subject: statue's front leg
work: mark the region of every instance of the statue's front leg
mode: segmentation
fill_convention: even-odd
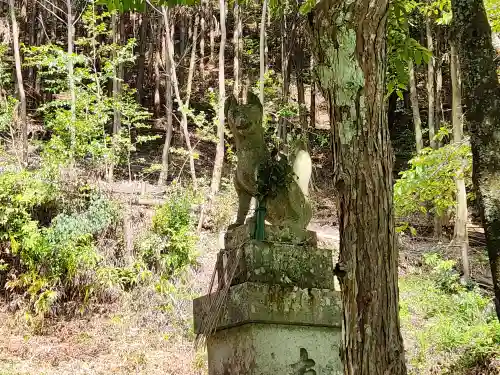
[[[249,211],[251,202],[252,196],[245,191],[242,190],[238,192],[238,194],[239,202],[236,223],[234,224],[240,225],[244,224],[246,218]]]

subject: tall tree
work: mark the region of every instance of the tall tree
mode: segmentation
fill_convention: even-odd
[[[462,165],[457,174],[456,180],[457,196],[457,203],[454,232],[454,238],[455,244],[461,248],[462,265],[465,279],[469,281],[470,275],[470,271],[468,253],[468,242],[467,221],[468,217],[466,188],[464,176],[463,177],[465,160],[462,160]],[[456,144],[463,142],[463,120],[460,76],[459,63],[454,40],[450,40],[450,69],[452,85],[452,113],[453,139]]]
[[[340,235],[340,253],[336,271],[340,281],[343,310],[343,346],[341,355],[346,375],[397,375],[406,374],[403,343],[400,331],[398,289],[398,252],[395,242],[393,207],[392,154],[385,101],[386,47],[386,31],[388,8],[388,0],[323,0],[318,3],[309,17],[317,66],[316,75],[319,86],[328,102],[334,155],[334,182],[337,192]]]
[[[225,99],[225,55],[226,33],[226,4],[225,0],[219,0],[220,14],[220,26],[221,36],[219,56],[219,92],[217,132],[217,145],[210,191],[210,196],[212,199],[219,190],[222,172],[224,153],[224,139],[225,117],[224,105]]]
[[[70,160],[71,164],[74,160],[74,149],[76,142],[76,132],[75,128],[76,120],[76,93],[74,77],[74,65],[73,61],[74,39],[74,19],[72,11],[72,0],[66,0],[67,21],[67,46],[68,60],[67,64],[68,74],[68,83],[71,101],[71,122],[69,126],[69,130],[71,139]]]
[[[16,16],[15,0],[9,0],[10,15],[11,19],[13,48],[14,54],[16,75],[17,87],[19,98],[19,117],[21,125],[22,151],[22,159],[24,164],[26,165],[28,160],[28,128],[26,106],[26,96],[24,86],[22,71],[22,66],[19,41],[19,28]]]
[[[167,56],[169,60],[170,74],[176,100],[177,100],[181,114],[181,127],[187,149],[191,176],[194,189],[197,190],[197,182],[194,158],[188,127],[187,109],[189,108],[190,92],[186,93],[184,102],[181,97],[179,83],[176,72],[176,66],[174,58],[173,31],[171,21],[170,7],[164,6],[163,5],[162,10],[163,21],[165,26],[165,37]],[[197,24],[195,24],[196,29],[193,34],[194,41],[197,37]],[[196,43],[192,43],[192,48],[196,48]]]
[[[115,102],[115,107],[113,113],[113,126],[112,130],[113,136],[113,144],[116,149],[117,144],[118,135],[121,130],[121,112],[116,106],[117,103],[121,94],[124,70],[123,63],[118,63],[114,70],[114,75],[112,81],[112,95]],[[124,33],[124,28],[123,15],[118,15],[117,13],[113,13],[111,22],[112,24],[112,29],[113,43],[116,45],[120,45],[122,41],[122,37]],[[112,182],[114,178],[114,163],[112,160],[108,169],[108,181]],[[114,60],[118,57],[116,53],[114,53]]]
[[[142,105],[144,96],[144,84],[146,55],[146,49],[149,24],[149,13],[147,3],[146,5],[145,11],[139,15],[140,19],[140,26],[139,41],[138,46],[139,48],[137,62],[137,78],[136,85],[138,102]]]
[[[266,27],[266,17],[268,6],[268,0],[264,0],[262,7],[261,19],[260,30],[260,47],[259,51],[260,57],[260,70],[259,85],[260,83],[259,90],[259,97],[262,104],[264,104],[264,86],[265,64],[265,49]]]
[[[500,321],[500,141],[500,86],[496,70],[495,52],[492,45],[491,31],[484,6],[483,0],[452,0],[453,24],[454,33],[457,38],[457,46],[459,54],[460,70],[462,74],[463,94],[464,103],[466,107],[465,115],[471,134],[471,144],[473,159],[473,183],[477,194],[482,222],[484,227],[495,295],[495,300],[497,315]]]
[[[234,64],[233,62],[234,79],[233,94],[236,98],[240,98],[241,82],[241,76],[242,70],[241,66],[243,42],[242,37],[242,28],[241,11],[240,7],[239,0],[235,0],[233,9],[234,19],[233,46],[234,44]]]
[[[207,3],[206,5],[206,0],[201,0],[201,9],[202,9],[200,25],[200,46],[199,44],[200,52],[200,67],[201,79],[203,80],[205,76],[205,46],[206,24],[206,18],[209,17]]]
[[[419,107],[417,90],[415,78],[414,63],[411,58],[408,62],[409,83],[410,91],[410,98],[412,110],[414,126],[416,146],[417,154],[421,151],[423,147],[423,142],[421,122],[420,112]]]
[[[435,149],[437,145],[436,146],[435,137],[436,132],[435,125],[435,99],[436,95],[435,80],[435,57],[432,55],[428,62],[427,88],[428,100],[428,119],[429,139],[431,148]],[[427,48],[432,54],[434,50],[434,41],[432,29],[432,21],[428,15],[425,22],[426,24],[426,28]]]
[[[316,81],[313,79],[311,79],[310,90],[310,124],[309,126],[314,130],[316,126]],[[311,54],[310,67],[311,76],[312,78],[314,74],[315,64],[314,56],[312,55]]]
[[[168,178],[169,164],[169,155],[173,130],[173,98],[172,91],[171,60],[167,48],[165,48],[165,106],[166,110],[165,117],[166,129],[165,140],[162,152],[162,168],[159,177],[159,185],[166,184]],[[196,40],[193,40],[192,52],[196,57]],[[172,36],[167,34],[168,30],[164,34],[165,46],[166,46],[166,37],[172,38]],[[190,67],[190,72],[195,69]],[[191,90],[188,87],[188,92]],[[194,61],[194,58],[190,59]]]

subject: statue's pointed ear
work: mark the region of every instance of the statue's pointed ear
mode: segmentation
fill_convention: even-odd
[[[253,106],[258,106],[262,111],[262,104],[258,96],[253,93],[254,92],[249,91],[247,97],[247,104]]]
[[[230,111],[237,106],[238,106],[238,102],[236,98],[232,93],[226,100],[225,105],[224,112],[225,110],[225,115],[227,118],[229,111]]]

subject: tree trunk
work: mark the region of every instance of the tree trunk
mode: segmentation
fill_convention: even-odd
[[[460,70],[462,74],[464,101],[466,107],[465,116],[470,128],[473,159],[473,181],[479,203],[480,211],[485,233],[495,295],[495,300],[497,315],[500,321],[500,151],[500,85],[497,78],[495,55],[491,40],[491,31],[482,0],[452,0],[454,31],[457,38],[457,47],[459,52]]]
[[[464,276],[467,282],[470,278],[470,271],[468,253],[468,241],[467,222],[468,218],[467,199],[465,181],[463,176],[465,160],[462,160],[462,166],[458,172],[456,177],[457,199],[457,206],[455,218],[454,239],[456,245],[460,246]],[[461,99],[461,89],[459,63],[456,49],[454,41],[450,39],[451,56],[450,63],[451,61],[450,69],[452,85],[452,111],[453,139],[456,144],[463,142],[463,119]]]
[[[314,130],[316,126],[316,84],[315,79],[311,78],[310,89],[310,127]],[[311,68],[310,66],[311,73],[311,77],[314,75],[315,63],[314,57],[312,55],[311,58]]]
[[[415,78],[414,65],[413,60],[410,59],[408,63],[409,71],[409,75],[410,97],[412,110],[415,133],[416,146],[417,154],[422,150],[423,146],[422,130],[417,91]]]
[[[442,56],[438,55],[436,57],[436,84],[435,96],[436,94],[435,105],[435,125],[436,131],[439,131],[444,120],[444,113],[442,103],[442,86],[443,81],[442,72]],[[437,142],[437,147],[442,147],[442,142]]]
[[[288,41],[289,36],[287,35],[288,29],[286,22],[286,16],[282,14],[281,25],[281,62],[282,78],[283,82],[282,87],[282,102],[285,107],[288,103],[289,99],[290,85],[290,63],[289,40]],[[287,142],[287,134],[288,126],[286,118],[282,117],[279,122],[279,136],[284,144],[285,151],[287,151],[286,140]]]
[[[15,0],[9,0],[9,4],[12,27],[12,31],[13,49],[15,62],[16,80],[19,97],[19,117],[21,126],[22,152],[22,161],[26,167],[28,160],[28,128],[26,108],[26,97],[24,87],[22,72],[22,66],[19,42],[19,29],[16,16],[15,7]]]
[[[71,122],[69,126],[69,130],[71,139],[70,152],[70,163],[72,164],[74,161],[74,154],[76,143],[75,122],[76,124],[76,96],[74,78],[74,68],[72,56],[73,52],[74,36],[74,30],[71,0],[67,0],[66,4],[67,6],[67,44],[68,60],[67,64],[68,72],[68,78],[69,88],[71,99]]]
[[[434,83],[435,75],[435,57],[431,56],[428,63],[427,91],[428,97],[428,117],[429,139],[431,148],[435,149],[437,145],[434,138],[436,133],[434,117],[435,111],[435,87]],[[434,50],[434,43],[433,39],[431,23],[432,22],[428,17],[426,20],[426,26],[427,48],[432,54]]]
[[[233,94],[239,101],[241,86],[241,69],[240,64],[241,57],[240,52],[241,30],[242,22],[240,16],[240,8],[239,1],[235,0],[234,3],[233,14],[234,12],[234,30],[233,34],[234,56],[234,61],[233,65],[234,75],[234,79]]]
[[[260,94],[259,95],[261,103],[264,105],[264,86],[265,64],[265,41],[266,19],[266,15],[268,0],[264,0],[262,8],[261,20],[260,31],[260,65],[259,90]]]
[[[205,75],[205,41],[206,27],[207,7],[206,3],[202,0],[202,10],[200,26],[200,71],[202,80],[204,79]]]
[[[183,102],[180,95],[179,82],[177,78],[176,69],[175,70],[176,65],[174,59],[174,55],[173,36],[171,32],[170,18],[169,13],[169,8],[163,5],[162,11],[165,27],[166,50],[170,61],[170,73],[176,99],[179,105],[179,109],[181,113],[181,127],[187,148],[190,167],[190,171],[194,189],[197,190],[197,183],[193,151],[191,144],[188,126],[187,111],[189,104],[187,101]],[[193,49],[197,45],[193,43]]]
[[[145,66],[146,58],[146,47],[149,23],[148,7],[146,3],[146,7],[144,11],[141,15],[140,34],[138,43],[139,45],[139,55],[137,59],[137,65],[138,73],[136,85],[137,93],[137,99],[140,104],[143,105],[144,89]]]
[[[165,185],[168,179],[169,163],[169,155],[173,130],[173,108],[172,85],[172,78],[170,73],[172,69],[171,60],[168,53],[168,49],[166,47],[166,38],[170,38],[169,30],[165,30],[164,39],[165,47],[164,51],[165,55],[165,101],[166,111],[165,115],[166,121],[166,129],[165,140],[162,152],[162,167],[158,181],[159,185]],[[193,41],[193,49],[196,49],[195,39]]]
[[[212,64],[213,63],[215,59],[215,38],[217,33],[218,25],[217,27],[217,22],[214,15],[213,14],[213,10],[211,10],[210,15],[210,51],[209,60]]]
[[[37,36],[37,28],[41,28],[38,22],[36,22],[38,7],[39,7],[37,3],[32,5],[30,12],[30,17],[29,24],[32,27],[28,27],[26,31],[28,35],[28,45],[32,46],[36,46]],[[29,82],[28,86],[31,86],[32,89],[34,89],[36,85],[36,70],[34,66],[30,66],[28,69],[28,82]],[[32,94],[37,102],[39,98],[39,92],[32,90]]]
[[[218,113],[217,136],[218,140],[214,162],[214,166],[210,191],[210,198],[213,199],[219,190],[222,172],[224,153],[224,140],[225,118],[224,104],[225,102],[225,73],[224,69],[225,63],[226,26],[225,17],[226,19],[226,5],[225,0],[219,0],[220,8],[220,24],[221,36],[219,56],[219,94]]]
[[[113,85],[113,90],[112,94],[114,103],[112,136],[113,136],[112,142],[113,146],[113,154],[118,152],[117,148],[119,143],[117,138],[121,130],[121,114],[117,107],[117,104],[120,98],[123,78],[123,64],[119,63],[116,67],[112,81]],[[123,30],[124,28],[123,16],[114,13],[112,16],[112,29],[113,43],[116,45],[120,45],[122,41]],[[108,170],[108,182],[112,182],[114,178],[114,161],[111,160]],[[116,61],[118,57],[115,52],[113,57]]]
[[[307,118],[307,110],[305,102],[304,72],[304,52],[303,43],[298,44],[294,55],[295,65],[295,73],[297,89],[297,99],[299,107],[299,116],[300,124],[302,131],[302,147],[307,150],[308,149],[307,138],[308,119]]]
[[[393,209],[393,193],[392,154],[385,101],[386,45],[386,31],[388,8],[388,0],[357,0],[350,2],[335,0],[322,0],[315,8],[311,20],[313,48],[319,69],[315,71],[318,83],[329,106],[334,156],[334,182],[337,192],[340,235],[340,257],[335,271],[340,280],[343,310],[343,347],[341,352],[345,375],[399,375],[406,374],[403,343],[400,331],[398,291],[398,252],[395,240]]]

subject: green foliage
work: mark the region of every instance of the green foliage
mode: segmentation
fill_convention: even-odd
[[[6,60],[6,56],[9,48],[7,44],[3,43],[0,43],[0,91],[3,91],[10,87],[12,83],[12,67]]]
[[[454,210],[456,202],[456,188],[455,179],[461,172],[467,186],[471,186],[471,162],[472,158],[470,146],[467,141],[457,144],[448,144],[436,150],[428,148],[422,150],[419,154],[409,161],[410,168],[400,173],[401,178],[396,181],[394,188],[394,200],[396,216],[401,219],[414,215],[424,215],[428,213],[434,213],[441,216]],[[446,131],[442,130],[438,135],[443,135]]]
[[[260,201],[265,201],[266,199],[275,197],[288,186],[293,182],[293,177],[294,175],[293,170],[287,158],[283,155],[269,158],[267,161],[259,166],[257,177],[257,191],[256,198]]]
[[[14,110],[16,107],[18,101],[13,97],[8,95],[8,91],[12,83],[12,66],[6,61],[5,57],[8,51],[8,47],[6,44],[0,43],[0,132],[2,132],[10,130],[13,124],[14,116]]]
[[[10,270],[10,279],[4,287],[14,292],[26,294],[36,315],[43,317],[57,301],[64,297],[76,300],[87,301],[100,290],[96,285],[95,270],[99,268],[102,258],[96,249],[96,236],[104,231],[115,223],[119,215],[118,206],[100,196],[93,196],[83,211],[71,213],[62,212],[52,217],[43,217],[46,227],[39,224],[39,212],[47,214],[51,209],[57,213],[63,208],[58,204],[62,194],[58,186],[50,176],[41,172],[31,172],[25,171],[0,173],[0,246],[20,259],[21,268]]]
[[[439,289],[447,293],[457,293],[463,290],[463,286],[459,283],[460,279],[460,274],[455,270],[456,262],[452,260],[443,260],[438,253],[428,253],[423,255],[424,264],[429,267],[432,275]]]
[[[145,11],[147,0],[98,0],[98,3],[106,5],[110,10],[116,10],[120,12],[133,11],[137,11],[141,12]],[[152,0],[151,3],[158,5],[167,5],[172,7],[178,5],[193,5],[200,1],[197,0]]]
[[[399,284],[400,292],[400,315],[406,339],[413,344],[407,346],[410,368],[410,374],[428,374],[432,373],[465,374],[467,369],[490,358],[500,357],[500,323],[495,319],[494,312],[490,307],[492,303],[491,298],[484,296],[476,289],[468,290],[463,286],[459,284],[458,278],[449,273],[452,262],[443,260],[438,255],[426,255],[425,261],[433,267],[431,273],[407,276],[401,279]],[[443,277],[448,279],[443,289]]]
[[[0,132],[9,131],[14,124],[14,112],[18,102],[14,97],[8,96],[0,100]]]
[[[500,33],[500,3],[496,0],[485,0],[484,3],[490,23],[493,32]]]
[[[416,1],[410,0],[397,0],[390,3],[388,22],[388,45],[387,49],[388,63],[387,85],[388,97],[392,92],[396,92],[399,97],[402,98],[402,92],[405,91],[409,82],[408,65],[408,61],[412,60],[418,65],[428,62],[432,54],[414,39],[409,36],[409,23],[410,15],[415,8],[419,5]]]
[[[171,275],[183,269],[194,262],[195,258],[194,249],[196,244],[195,227],[194,219],[191,214],[191,205],[194,199],[194,194],[179,188],[174,188],[173,192],[169,194],[167,202],[157,209],[153,218],[151,231],[144,236],[139,242],[138,247],[144,261],[151,268],[153,268],[159,272]]]
[[[135,39],[130,39],[123,45],[99,43],[99,39],[108,37],[110,33],[106,22],[112,14],[105,12],[97,14],[91,5],[82,17],[86,35],[76,40],[75,44],[79,46],[81,53],[68,54],[62,47],[52,44],[25,48],[26,66],[37,66],[37,71],[44,83],[44,89],[55,94],[56,99],[41,106],[38,110],[43,114],[46,127],[52,131],[51,140],[44,145],[44,157],[49,163],[63,165],[72,160],[83,161],[97,168],[129,159],[130,152],[135,151],[135,145],[152,139],[143,137],[132,140],[132,130],[146,127],[145,122],[150,116],[135,100],[133,91],[124,83],[119,96],[111,96],[107,91],[109,81],[116,78],[117,67],[121,64],[129,64],[135,61],[134,51]],[[70,107],[68,65],[70,61],[74,66],[73,79],[75,83],[76,111],[74,119]],[[107,131],[108,125],[112,119],[114,111],[119,111],[122,125],[120,133],[111,138]],[[102,70],[95,69],[98,60]]]
[[[37,241],[32,236],[32,230],[38,226],[32,217],[33,212],[38,208],[51,205],[56,199],[58,191],[57,186],[41,173],[37,173],[25,171],[16,172],[7,170],[0,174],[0,241],[5,242],[10,242],[10,246],[14,252],[18,249],[21,239],[26,242]]]

